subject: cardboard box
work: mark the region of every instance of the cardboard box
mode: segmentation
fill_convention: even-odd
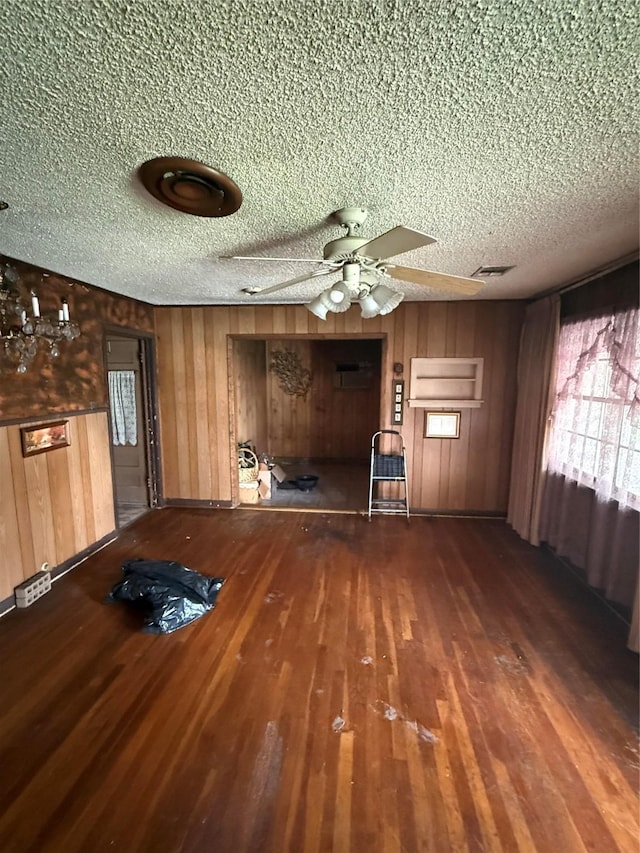
[[[272,487],[272,477],[271,472],[268,470],[259,470],[258,490],[261,498],[266,500],[271,499]]]
[[[272,468],[271,473],[279,483],[283,481],[286,477],[284,470],[277,464]]]

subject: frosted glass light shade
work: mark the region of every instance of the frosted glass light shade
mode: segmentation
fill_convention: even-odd
[[[309,311],[321,320],[326,320],[328,311],[332,310],[333,304],[331,300],[329,299],[327,291],[323,291],[313,300],[305,306]]]
[[[382,283],[372,289],[371,294],[380,308],[380,314],[385,315],[394,310],[404,298],[403,293],[392,290]]]
[[[335,313],[342,313],[348,310],[351,306],[352,293],[351,292],[348,284],[344,282],[339,282],[329,290],[329,297],[332,303],[330,310]]]
[[[365,319],[369,319],[377,316],[380,312],[380,307],[371,292],[358,300],[361,307],[361,316]]]

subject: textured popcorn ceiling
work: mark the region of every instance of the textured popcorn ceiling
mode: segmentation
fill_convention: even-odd
[[[399,257],[398,263],[466,276],[482,265],[515,265],[513,272],[489,282],[478,298],[523,298],[562,285],[638,250],[638,108],[636,62],[639,44],[638,5],[622,0],[350,0],[259,0],[128,0],[4,0],[0,12],[3,58],[0,73],[0,198],[11,206],[0,214],[0,253],[154,304],[306,302],[332,279],[312,281],[266,297],[251,297],[239,291],[244,286],[267,286],[303,273],[305,265],[218,260],[219,256],[237,254],[320,257],[324,243],[342,234],[327,216],[344,205],[365,206],[370,214],[363,233],[370,238],[400,223],[433,235],[438,243]],[[228,173],[245,193],[242,208],[229,218],[209,219],[180,213],[155,201],[140,185],[135,170],[144,160],[167,154],[193,158]],[[397,282],[409,300],[450,298],[445,293]]]

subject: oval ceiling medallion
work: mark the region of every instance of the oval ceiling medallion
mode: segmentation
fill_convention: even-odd
[[[242,192],[235,182],[225,174],[198,161],[179,157],[158,157],[143,163],[138,170],[142,184],[157,200],[173,208],[192,215],[211,217],[224,217],[236,212],[242,204]]]

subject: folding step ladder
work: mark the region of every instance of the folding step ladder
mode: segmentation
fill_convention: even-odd
[[[409,507],[405,444],[402,434],[395,430],[381,430],[372,435],[369,491],[368,520],[371,521],[372,513],[397,514],[405,514],[409,521]],[[374,483],[391,482],[403,483],[404,498],[390,498],[382,499],[374,495]],[[379,452],[382,434],[396,436],[401,448],[399,453],[390,453],[384,454]],[[391,444],[396,443],[396,439],[391,439]]]

